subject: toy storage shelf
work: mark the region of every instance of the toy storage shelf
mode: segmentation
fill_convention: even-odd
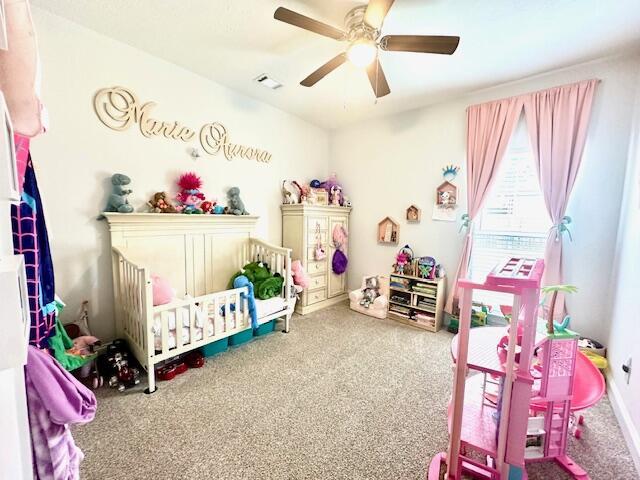
[[[445,297],[445,287],[446,283],[444,278],[428,279],[403,274],[391,273],[390,278],[390,284],[389,318],[405,324],[433,332],[436,332],[442,328],[443,312]],[[424,284],[433,289],[433,293],[429,293],[413,290],[417,284]],[[433,319],[425,320],[416,318],[415,314],[429,314]],[[409,310],[409,313],[399,312],[397,307],[402,307]],[[394,294],[406,300],[404,301],[392,300]],[[405,287],[393,285],[395,277],[397,283],[403,283]]]

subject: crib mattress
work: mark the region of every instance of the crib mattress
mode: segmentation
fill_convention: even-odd
[[[258,324],[261,325],[266,322],[266,317],[286,309],[285,299],[282,297],[275,297],[265,300],[256,299],[256,309],[258,320]]]

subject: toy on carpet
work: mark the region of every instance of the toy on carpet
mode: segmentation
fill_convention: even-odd
[[[107,205],[105,209],[106,212],[131,213],[135,210],[129,203],[127,197],[132,193],[132,189],[125,187],[131,183],[131,180],[127,175],[117,173],[112,175],[111,179],[112,187],[112,192],[109,197]]]
[[[360,301],[360,305],[368,309],[375,299],[380,296],[380,286],[378,281],[378,277],[374,276],[365,278],[365,287],[362,291],[362,298]]]
[[[181,190],[176,196],[176,200],[180,201],[180,205],[176,206],[176,210],[181,213],[190,214],[202,214],[203,212],[201,205],[205,201],[205,196],[200,190],[202,182],[199,176],[192,172],[188,172],[181,175],[177,183]]]
[[[306,273],[300,260],[295,260],[291,262],[291,267],[293,278],[294,284],[300,288],[298,293],[304,289],[308,288],[310,284],[310,276]]]
[[[168,196],[166,192],[156,192],[152,197],[147,203],[150,208],[150,213],[176,213],[177,211],[174,205],[168,200]]]
[[[233,288],[239,288],[248,287],[248,294],[246,295],[247,301],[249,314],[251,318],[252,328],[256,329],[259,325],[258,326],[257,312],[255,302],[254,287],[253,283],[249,280],[247,276],[243,275],[239,275],[234,279],[233,284]],[[246,296],[242,292],[241,297],[243,298]]]
[[[238,215],[249,215],[249,212],[246,211],[244,204],[240,196],[240,189],[237,187],[233,187],[228,190],[227,194],[228,200],[228,207],[231,214]]]
[[[106,352],[98,358],[99,369],[104,375],[107,380],[109,387],[116,388],[121,392],[140,383],[139,376],[139,370],[132,365],[133,360],[128,346],[126,341],[122,339],[115,339],[107,348]]]
[[[335,274],[341,275],[346,271],[348,263],[348,259],[346,255],[348,234],[343,225],[337,224],[334,228],[332,234],[335,251],[332,260],[332,269]]]
[[[54,333],[47,339],[49,348],[56,359],[67,371],[71,371],[87,366],[87,373],[84,377],[89,376],[91,368],[91,362],[95,359],[96,355],[95,349],[102,344],[97,337],[91,335],[86,320],[81,317],[80,324],[69,324],[68,327],[60,322],[60,315],[66,305],[60,299],[56,297],[56,316]],[[86,314],[86,302],[84,302],[82,308]]]
[[[168,361],[162,365],[156,366],[155,371],[158,380],[163,381],[168,381],[185,372],[190,368],[200,368],[204,366],[204,356],[200,350],[196,350],[188,352],[184,355],[175,358]]]

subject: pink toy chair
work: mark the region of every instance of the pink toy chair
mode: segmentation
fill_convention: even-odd
[[[380,275],[367,275],[363,277],[360,289],[351,291],[349,295],[351,309],[360,313],[382,319],[386,318],[387,312],[389,293],[389,277]],[[374,276],[378,278],[380,296],[378,296],[368,308],[365,307],[359,304],[363,297],[363,290],[365,287],[366,279]]]

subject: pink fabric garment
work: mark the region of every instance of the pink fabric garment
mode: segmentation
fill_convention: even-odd
[[[15,145],[18,182],[21,195],[22,194],[24,185],[25,174],[29,158],[29,153],[30,141],[29,137],[16,133],[14,136],[14,141]]]
[[[93,420],[96,409],[96,400],[94,394],[80,383],[71,375],[52,357],[44,351],[29,345],[25,377],[29,418],[32,441],[34,478],[38,480],[79,480],[79,465],[83,458],[83,454],[74,442],[68,426],[71,423],[85,423]]]
[[[46,126],[46,112],[39,98],[40,70],[36,36],[28,0],[13,0],[4,2],[4,10],[7,30],[8,50],[0,50],[0,89],[4,94],[15,132],[31,137],[43,132]]]
[[[557,229],[564,216],[570,195],[580,166],[585,145],[595,90],[599,80],[589,80],[533,93],[523,97],[526,121],[541,187],[546,207],[554,226],[547,240],[545,252],[545,270],[542,281],[543,285],[563,284],[562,269],[562,238]],[[556,312],[560,315],[564,316],[564,296],[559,293],[556,305]]]
[[[480,210],[485,197],[492,184],[522,110],[522,100],[516,97],[472,106],[467,109],[467,212],[471,222]],[[466,277],[473,241],[471,225],[465,238],[461,257],[445,307],[445,311],[452,313],[454,303],[459,296],[457,283],[458,279]]]

